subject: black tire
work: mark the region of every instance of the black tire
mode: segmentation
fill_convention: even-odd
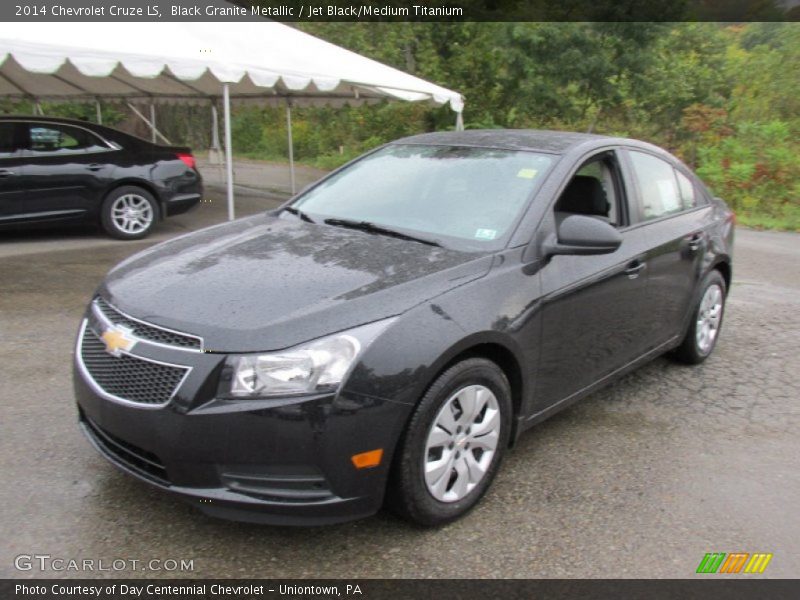
[[[101,210],[101,222],[104,230],[111,236],[118,239],[129,240],[142,239],[149,235],[152,231],[159,218],[158,204],[150,192],[138,186],[128,185],[113,189],[105,198]],[[120,204],[126,202],[126,198],[141,208],[135,222],[130,230],[126,229],[124,224],[126,220],[119,212]],[[128,222],[133,223],[133,219],[129,219]]]
[[[422,398],[415,410],[396,451],[387,491],[386,504],[392,512],[416,524],[427,526],[438,526],[460,518],[475,506],[488,489],[497,471],[508,446],[512,420],[512,406],[510,385],[504,373],[494,362],[481,358],[471,358],[455,364],[436,379]],[[425,480],[424,463],[429,458],[426,448],[435,420],[443,408],[460,391],[475,385],[483,386],[492,392],[497,402],[500,426],[496,447],[482,478],[461,498],[455,501],[440,501],[429,490]],[[475,418],[473,427],[480,426],[488,413],[484,412]],[[469,443],[464,447],[458,446],[465,455],[469,448]],[[473,447],[472,452],[483,452]]]
[[[672,357],[685,364],[699,364],[706,360],[712,353],[718,340],[722,325],[727,293],[725,281],[720,272],[712,269],[704,278],[698,288],[699,292],[692,309],[690,321],[686,334],[680,345],[672,352]],[[708,290],[713,286],[717,286],[721,292],[719,318],[715,334],[708,347],[702,348],[698,341],[698,322],[703,300]]]

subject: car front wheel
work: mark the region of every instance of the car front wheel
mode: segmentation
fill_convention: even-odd
[[[700,287],[701,293],[693,312],[688,330],[684,339],[674,353],[675,358],[687,364],[698,364],[704,361],[712,352],[717,342],[723,319],[726,294],[726,286],[723,276],[716,270],[711,270],[703,280]]]
[[[458,363],[439,376],[423,397],[412,416],[405,435],[398,448],[387,494],[387,505],[397,514],[416,523],[428,526],[444,524],[460,517],[473,508],[488,489],[497,471],[509,440],[512,408],[510,386],[504,373],[494,362],[481,358],[471,358]]]
[[[156,201],[150,193],[138,186],[123,186],[114,190],[108,195],[103,204],[101,218],[104,230],[113,237],[120,239],[140,239],[146,237],[152,230],[157,220],[158,212]]]

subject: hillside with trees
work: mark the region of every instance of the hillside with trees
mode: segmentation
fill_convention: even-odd
[[[644,139],[666,147],[694,167],[715,193],[731,203],[741,224],[800,231],[800,23],[719,24],[715,23],[401,23],[305,23],[297,26],[314,35],[465,94],[464,122],[467,128],[548,128],[614,134]],[[454,115],[449,109],[404,103],[383,103],[373,106],[295,109],[292,116],[296,160],[330,169],[385,141],[418,132],[454,128]],[[285,115],[282,108],[236,107],[233,125],[234,150],[239,155],[272,160],[287,160]],[[159,109],[159,127],[174,141],[207,148],[210,140],[209,107],[167,106]],[[94,105],[45,105],[46,113],[94,117]],[[130,129],[138,126],[121,107],[108,106],[106,122]],[[5,103],[0,105],[3,112],[30,111],[30,107]]]

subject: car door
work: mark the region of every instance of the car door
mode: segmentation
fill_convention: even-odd
[[[32,121],[25,124],[27,143],[20,175],[24,196],[16,202],[17,212],[28,214],[35,218],[60,218],[79,217],[91,211],[96,211],[113,168],[107,161],[107,153],[113,150],[108,144],[86,129],[60,123]]]
[[[621,168],[617,150],[607,150],[589,158],[566,185],[549,218],[555,223],[562,212],[584,214],[607,220],[617,227],[623,240],[619,249],[612,253],[586,256],[553,256],[539,273],[543,295],[541,356],[536,376],[536,408],[540,410],[576,394],[624,366],[642,354],[646,345],[643,337],[648,325],[647,313],[642,306],[645,294],[646,242],[642,233],[631,219],[627,181]],[[592,173],[598,161],[602,175]]]
[[[640,228],[649,243],[645,258],[647,265],[647,288],[645,300],[650,316],[647,337],[650,349],[661,345],[681,334],[702,269],[702,258],[708,245],[708,230],[712,225],[711,210],[689,177],[666,158],[638,149],[628,148],[626,166],[630,170],[635,189],[635,209],[639,214]]]
[[[23,143],[22,144],[21,124],[14,121],[1,121],[0,126],[0,224],[13,220],[14,209],[22,195],[22,182],[20,176],[24,160],[21,156]]]

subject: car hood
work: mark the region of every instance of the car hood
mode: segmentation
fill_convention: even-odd
[[[202,336],[205,348],[212,352],[251,352],[285,348],[318,337],[402,313],[420,303],[488,273],[492,256],[457,251],[365,232],[265,215],[260,215],[195,232],[147,249],[123,262],[110,272],[99,292],[116,307],[134,317],[175,330]]]

